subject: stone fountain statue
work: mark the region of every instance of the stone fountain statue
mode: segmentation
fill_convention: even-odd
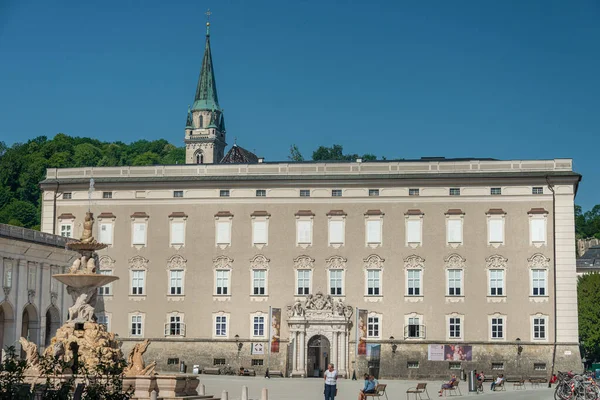
[[[143,355],[150,343],[150,339],[145,339],[144,341],[135,345],[129,353],[127,362],[127,366],[124,370],[124,376],[150,376],[155,374],[156,360],[146,366],[143,359]]]
[[[88,370],[92,370],[100,363],[107,365],[114,365],[122,356],[120,345],[113,333],[107,332],[106,327],[97,323],[94,314],[98,287],[105,285],[119,278],[109,275],[101,275],[97,273],[98,259],[96,251],[107,247],[107,245],[97,242],[92,235],[94,220],[92,212],[87,212],[84,223],[84,230],[80,240],[67,243],[67,247],[80,253],[80,257],[74,261],[67,274],[59,274],[52,276],[67,286],[67,291],[72,297],[74,305],[68,308],[69,314],[67,322],[60,328],[45,351],[45,356],[52,356],[63,361],[72,366],[72,372],[76,372],[79,366],[85,366]]]

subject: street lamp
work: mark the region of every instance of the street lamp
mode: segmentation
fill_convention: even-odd
[[[395,354],[397,350],[397,346],[398,347],[396,343],[394,342],[393,341],[396,339],[392,336],[390,336],[390,341],[392,341],[392,342],[391,349],[392,347],[392,353]]]
[[[520,356],[521,356],[522,352],[523,352],[523,348],[521,344],[520,345],[521,340],[520,338],[516,338],[517,346],[517,355]]]
[[[243,343],[239,341],[239,335],[236,334],[235,336],[235,340],[238,352],[240,352],[243,346]]]

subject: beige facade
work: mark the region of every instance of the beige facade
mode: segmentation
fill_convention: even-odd
[[[0,263],[4,298],[0,303],[0,344],[4,350],[9,345],[20,349],[19,338],[24,337],[33,342],[43,351],[62,323],[70,303],[70,298],[66,298],[64,286],[50,277],[54,274],[62,273],[63,269],[70,264],[75,255],[70,251],[65,249],[66,240],[62,237],[4,224],[0,224]]]
[[[328,361],[334,361],[344,375],[378,368],[381,376],[447,375],[449,368],[502,370],[506,373],[549,374],[554,359],[556,368],[579,369],[574,233],[574,197],[580,176],[572,172],[570,159],[537,161],[489,161],[485,160],[318,163],[283,163],[59,169],[48,170],[43,197],[42,230],[79,236],[88,201],[89,178],[96,180],[90,208],[96,217],[97,237],[111,246],[99,252],[102,272],[117,274],[121,279],[101,291],[98,314],[126,343],[148,337],[155,341],[147,353],[159,361],[159,369],[170,369],[177,360],[206,367],[220,364],[280,370],[289,375],[310,376]],[[428,356],[429,345],[463,344],[472,346],[472,360],[431,361]],[[381,344],[380,357],[356,355],[356,309],[367,310],[366,344]],[[277,353],[269,354],[269,306],[283,310],[277,323],[281,342]],[[321,298],[333,306],[307,304],[308,294]],[[341,299],[345,311],[335,312]],[[302,312],[293,313],[298,300]]]

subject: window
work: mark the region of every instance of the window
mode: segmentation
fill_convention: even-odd
[[[495,217],[488,217],[488,239],[489,243],[504,243],[504,219],[502,216],[501,218]]]
[[[333,295],[343,295],[343,270],[329,270],[330,294]]]
[[[300,190],[300,197],[310,197],[310,190]]]
[[[133,225],[133,244],[136,245],[145,245],[146,241],[146,223],[140,222],[135,222]]]
[[[312,241],[312,220],[297,220],[297,242],[300,244],[310,244]]]
[[[266,190],[262,189],[258,189],[260,190],[256,190],[256,197],[266,197]]]
[[[222,337],[226,337],[227,335],[227,316],[216,316],[215,319],[215,336]]]
[[[447,239],[448,243],[462,243],[462,239],[463,229],[462,219],[447,219]]]
[[[145,291],[144,286],[145,288],[145,270],[132,270],[131,273],[131,295],[143,295]]]
[[[255,316],[253,319],[253,336],[258,337],[266,336],[265,335],[265,317],[261,316]]]
[[[537,195],[543,194],[543,187],[532,187],[532,194]]]
[[[167,365],[179,365],[179,358],[168,358],[167,361]]]
[[[100,223],[99,228],[100,232],[99,236],[99,240],[100,242],[105,244],[112,245],[113,240],[113,224],[111,223]]]
[[[96,315],[97,319],[97,323],[100,325],[102,325],[105,327],[106,331],[110,331],[110,320],[109,315],[104,313],[101,313]]]
[[[504,321],[503,317],[495,317],[491,318],[491,338],[494,339],[503,339],[504,337]]]
[[[231,221],[217,221],[217,244],[230,244],[231,242]]]
[[[372,220],[367,220],[367,244],[377,244],[381,243],[382,219]]]
[[[535,296],[546,296],[546,269],[531,269],[532,295]]]
[[[253,220],[253,244],[267,244],[267,220]]]
[[[410,296],[417,296],[421,295],[421,269],[408,269],[407,272],[407,294]]]
[[[131,318],[131,336],[142,336],[142,316],[140,315],[132,315]]]
[[[329,244],[340,244],[344,243],[344,220],[329,220]]]
[[[406,226],[407,232],[407,244],[421,244],[422,223],[422,219],[420,217],[417,219],[411,219],[410,216],[407,222]]]
[[[263,366],[264,364],[264,360],[262,359],[252,359],[251,362],[251,366]]]
[[[367,270],[367,295],[372,296],[376,296],[380,295],[380,276],[381,270]]]
[[[219,194],[221,198],[222,197],[230,197],[230,191],[228,190],[220,190]]]
[[[459,317],[450,317],[449,320],[449,338],[453,339],[457,339],[461,338],[461,318]]]
[[[504,296],[504,270],[498,269],[490,269],[489,274],[490,296]]]
[[[306,295],[310,294],[310,280],[311,270],[297,270],[297,294],[300,295]]]
[[[410,369],[418,369],[419,367],[419,361],[407,361],[407,368]]]
[[[449,195],[452,196],[460,196],[460,188],[450,188],[449,191]]]
[[[491,369],[494,370],[504,370],[504,363],[500,362],[501,363],[492,363]]]
[[[368,194],[371,197],[375,197],[379,196],[379,189],[369,189]]]
[[[546,371],[547,367],[546,368],[546,363],[534,363],[534,370],[537,371]]]
[[[105,199],[112,199],[113,192],[103,192],[102,198]]]
[[[266,270],[253,270],[253,295],[265,295]]]
[[[216,294],[219,295],[228,295],[229,290],[229,278],[230,270],[217,270],[216,273]]]
[[[460,370],[461,368],[461,363],[459,362],[449,362],[449,369],[452,370]]]
[[[531,242],[534,244],[542,244],[546,242],[546,218],[530,217],[530,230]]]
[[[226,359],[222,358],[217,358],[213,359],[213,365],[216,366],[222,366],[226,365]]]
[[[342,190],[338,189],[333,189],[332,192],[332,197],[342,197]]]
[[[166,336],[184,336],[185,330],[181,315],[169,315],[169,321],[166,325]]]
[[[98,287],[98,295],[105,296],[113,295],[112,294],[112,282],[108,284],[100,287]],[[101,270],[99,271],[101,275],[112,275],[112,270]]]
[[[546,318],[544,317],[534,317],[533,320],[533,339],[536,340],[545,340],[546,338]]]
[[[169,270],[170,287],[169,294],[172,295],[183,295],[183,270]]]
[[[420,190],[417,188],[409,188],[409,196],[419,196],[420,194]]]
[[[184,244],[185,232],[185,223],[183,222],[179,222],[171,221],[171,245],[182,245]]]
[[[462,269],[450,269],[446,272],[448,272],[448,296],[462,296]]]
[[[408,320],[407,331],[405,335],[408,338],[420,338],[421,336],[421,331],[420,318],[418,317],[409,317]]]
[[[490,190],[490,194],[493,195],[501,195],[501,188],[491,188]]]
[[[70,238],[71,236],[72,238],[72,225],[70,224],[61,224],[61,236]]]
[[[70,192],[64,192],[62,198],[66,200],[67,199],[72,199],[72,193]]]
[[[184,197],[184,192],[182,191],[174,191],[173,193],[173,197],[176,198],[180,198]]]
[[[368,338],[379,338],[380,336],[379,316],[369,316],[367,321],[369,322],[367,324]]]

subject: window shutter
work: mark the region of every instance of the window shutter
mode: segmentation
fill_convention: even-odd
[[[145,223],[134,223],[134,244],[145,244]]]
[[[421,243],[421,220],[408,220],[407,223],[407,242],[410,243]]]
[[[371,221],[367,221],[367,242],[370,243],[381,243],[381,221],[379,220],[373,220]]]
[[[530,225],[532,242],[545,242],[545,220],[543,219],[535,218],[530,220]]]
[[[494,243],[503,243],[503,220],[499,219],[489,219],[489,242]]]
[[[329,222],[329,242],[332,243],[343,243],[344,240],[343,235],[343,221],[331,220]]]
[[[424,339],[426,337],[425,326],[426,325],[420,325],[419,328],[420,338]]]
[[[171,225],[171,243],[174,244],[183,244],[184,242],[184,223],[182,222],[172,222]]]
[[[253,225],[254,233],[253,231],[254,243],[257,244],[263,244],[267,243],[267,222],[265,221],[254,221]]]
[[[297,224],[298,243],[310,243],[311,241],[311,237],[310,233],[311,227],[311,221],[305,220],[301,221],[298,221]]]
[[[217,237],[217,242],[221,244],[229,244],[230,242],[230,223],[228,222],[218,222],[217,225],[218,230]]]
[[[462,243],[462,220],[450,219],[448,222],[447,228],[448,242],[451,243]]]
[[[102,224],[100,224],[100,242],[106,244],[112,244],[112,224],[106,223]]]
[[[170,325],[169,323],[165,323],[165,336],[169,336],[170,332]]]

